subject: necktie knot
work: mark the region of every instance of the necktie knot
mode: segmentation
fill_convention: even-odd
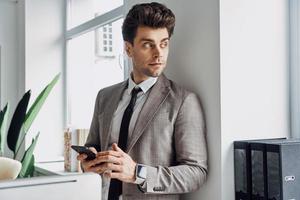
[[[129,109],[133,109],[137,99],[137,95],[141,90],[142,92],[141,88],[137,87],[138,88],[134,88],[131,93],[131,99],[128,107]]]
[[[132,97],[135,96],[137,96],[138,93],[142,91],[140,87],[137,87],[133,88],[133,89],[131,93]]]

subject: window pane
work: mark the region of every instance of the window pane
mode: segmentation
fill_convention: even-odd
[[[86,22],[96,17],[97,16],[104,14],[118,7],[123,5],[123,0],[69,0],[70,5],[69,10],[69,15],[70,19],[68,23],[68,29],[70,29],[81,24]]]
[[[124,80],[123,53],[123,43],[121,31],[121,27],[123,20],[123,18],[112,23],[112,46],[103,46],[104,42],[103,33],[103,26],[97,29],[77,37],[68,42],[68,72],[67,70],[68,78],[68,113],[69,123],[76,128],[89,128],[91,122],[96,96],[100,89]]]

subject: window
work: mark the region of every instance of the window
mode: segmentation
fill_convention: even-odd
[[[123,0],[68,0],[68,15],[69,17],[66,44],[67,50],[67,67],[66,71],[67,85],[67,124],[74,128],[80,128],[84,129],[89,128],[91,122],[96,96],[100,89],[122,81],[126,78],[124,74],[127,74],[123,59],[123,42],[121,28],[123,21]]]
[[[68,0],[68,16],[69,18],[67,23],[68,25],[68,31],[72,28],[76,27],[94,19],[95,17],[109,13],[113,10],[124,5],[123,0]],[[111,16],[114,17],[116,16]]]
[[[120,37],[121,31],[120,33],[120,28],[122,24],[122,20],[117,20],[116,22],[110,23],[102,27],[96,29],[95,32],[96,41],[95,44],[95,52],[98,57],[114,57],[117,55],[116,54],[113,50],[121,45],[122,44],[117,44],[117,46],[115,48],[113,45],[113,41],[114,39],[116,43],[117,41],[117,40],[113,38],[118,37]],[[106,31],[108,30],[109,27],[110,32]],[[109,38],[107,36],[108,34]]]

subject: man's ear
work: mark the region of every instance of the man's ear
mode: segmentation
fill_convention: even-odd
[[[125,42],[125,50],[128,56],[128,57],[132,57],[132,52],[133,46],[130,42],[126,41]]]

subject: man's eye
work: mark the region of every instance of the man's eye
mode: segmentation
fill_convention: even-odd
[[[165,42],[161,44],[161,48],[164,48],[168,46],[168,42]]]
[[[143,47],[147,48],[151,48],[152,45],[149,43],[145,43],[144,42]]]

